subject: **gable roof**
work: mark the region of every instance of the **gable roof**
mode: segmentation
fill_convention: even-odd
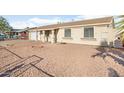
[[[56,24],[49,25],[43,26],[32,28],[30,29],[53,29],[58,28],[65,27],[69,26],[67,27],[72,26],[86,25],[93,25],[98,24],[96,25],[107,24],[111,24],[111,23],[113,19],[112,15],[111,17],[107,17],[101,18],[91,19],[78,21],[68,22]]]

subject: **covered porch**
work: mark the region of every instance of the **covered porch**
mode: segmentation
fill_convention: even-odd
[[[44,30],[38,30],[37,33],[37,37],[36,35],[37,39],[38,40],[44,42],[53,43],[57,43],[57,38],[58,30],[60,29],[46,29]]]

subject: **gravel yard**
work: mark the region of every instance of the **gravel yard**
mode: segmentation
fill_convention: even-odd
[[[0,41],[0,71],[1,75],[0,76],[10,76],[31,77],[55,77],[83,77],[81,76],[88,77],[97,77],[120,76],[124,76],[124,54],[123,50],[106,48],[102,48],[97,46],[92,46],[77,44],[55,44],[43,43],[39,41],[35,42],[36,41],[18,40],[13,40],[11,41]],[[103,54],[106,50],[107,52],[105,59]]]

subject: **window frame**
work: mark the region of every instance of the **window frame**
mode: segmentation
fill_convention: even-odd
[[[44,34],[43,33],[43,31],[40,31],[40,35]]]
[[[71,36],[71,28],[65,28],[64,31],[64,37],[67,38],[71,38],[72,34]],[[67,31],[69,31],[70,32],[68,36]]]
[[[84,32],[83,36],[85,37],[83,38],[92,39],[94,38],[94,27],[88,27],[84,27]],[[91,29],[92,28],[93,30],[92,29],[93,32],[90,31],[92,30],[85,30],[86,29]],[[86,32],[88,35],[86,37]]]

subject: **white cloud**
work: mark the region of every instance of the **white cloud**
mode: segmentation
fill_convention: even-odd
[[[78,16],[74,19],[76,20],[89,19],[95,18],[99,18],[109,16],[111,15],[81,15],[79,16]]]
[[[56,17],[58,18],[51,19],[47,19],[37,18],[33,18],[28,21],[39,24],[45,24],[56,23],[62,20],[59,19],[61,18]]]
[[[64,20],[63,21],[60,17],[56,17],[52,19],[46,19],[40,18],[34,17],[36,18],[32,18],[25,21],[16,21],[10,24],[13,28],[20,29],[22,29],[28,27],[33,27],[45,25],[52,24],[54,24],[58,22],[65,22],[70,21],[68,19]]]
[[[39,18],[36,17],[29,19],[25,21],[16,21],[10,24],[13,28],[22,29],[28,27],[33,27],[45,25],[52,24],[54,24],[58,22],[65,22],[72,21],[72,19],[62,19],[61,17],[56,17],[49,19],[45,18],[47,19],[43,18]],[[76,20],[89,19],[102,17],[105,17],[105,15],[81,15],[79,16],[75,16],[77,17],[73,18],[73,20]]]
[[[90,19],[95,18],[99,18],[109,16],[111,15],[87,15],[83,17],[86,19]]]
[[[82,15],[80,15],[75,18],[77,20],[84,19],[84,16]]]
[[[32,23],[27,21],[28,22],[22,21],[17,21],[10,24],[13,28],[19,29],[23,29],[27,27],[35,27],[36,25]]]
[[[51,24],[55,23],[60,22],[60,18],[49,19],[35,18],[31,18],[31,19],[24,21],[16,21],[10,24],[13,28],[20,29],[22,29],[28,27],[33,27],[41,25],[40,26],[42,25]]]

